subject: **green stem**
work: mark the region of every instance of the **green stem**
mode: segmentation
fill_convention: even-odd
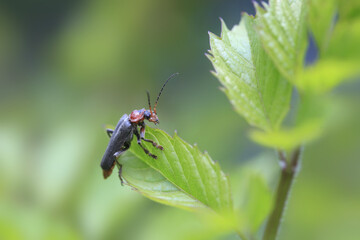
[[[297,172],[300,159],[301,148],[299,146],[294,152],[290,161],[290,162],[286,160],[285,154],[281,151],[279,151],[279,155],[281,168],[281,174],[276,193],[275,205],[273,210],[268,220],[265,230],[263,240],[275,240],[277,236],[281,224],[281,220],[285,210],[286,205],[290,192],[292,184]]]

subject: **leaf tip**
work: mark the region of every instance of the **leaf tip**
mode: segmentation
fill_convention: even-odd
[[[266,12],[264,8],[263,7],[265,3],[263,2],[261,2],[261,5],[256,1],[253,0],[253,4],[256,11],[256,14],[260,14],[260,15]]]
[[[217,71],[211,70],[210,72],[213,76],[218,77],[217,73],[215,72]]]
[[[222,86],[219,86],[219,90],[225,93],[227,92],[227,91],[226,87]],[[215,74],[215,76],[216,76],[216,75]]]
[[[207,54],[206,52],[205,55],[211,62],[212,60],[213,62],[214,58],[212,55],[210,50],[209,49]]]
[[[219,18],[221,22],[221,37],[223,37],[223,34],[228,32],[229,30],[226,25],[226,24],[222,18]]]
[[[194,143],[193,147],[195,150],[196,151],[201,154],[203,154],[199,147],[197,143]]]
[[[220,39],[220,37],[213,33],[209,31],[208,32],[208,33],[210,40],[213,39]]]
[[[255,9],[258,7],[260,7],[259,3],[255,0],[252,0],[252,4],[254,5]]]
[[[245,17],[255,18],[255,15],[250,15],[249,13],[245,12],[241,12],[241,16],[242,18]]]

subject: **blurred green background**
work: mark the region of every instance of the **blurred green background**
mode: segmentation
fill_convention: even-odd
[[[214,160],[219,161],[225,172],[233,178],[243,164],[270,150],[259,147],[247,138],[248,127],[242,118],[235,113],[225,96],[218,88],[220,84],[210,73],[212,66],[204,54],[209,48],[207,31],[220,34],[219,16],[223,18],[229,27],[239,22],[242,10],[254,14],[251,1],[222,0],[192,1],[139,0],[135,1],[84,1],[0,0],[0,235],[1,239],[211,239],[213,226],[195,214],[154,203],[126,187],[122,187],[115,174],[104,182],[99,164],[109,139],[103,129],[104,124],[116,124],[121,115],[147,106],[146,89],[150,91],[153,103],[164,80],[174,72],[180,72],[180,76],[168,84],[158,105],[159,127],[171,134],[176,130],[189,143],[197,143],[202,150],[207,150]],[[360,235],[360,134],[359,82],[351,81],[332,93],[334,102],[331,126],[322,138],[307,146],[304,155],[303,167],[296,181],[279,239],[357,239]],[[238,239],[235,234],[230,233],[218,237],[222,239]],[[234,180],[231,184],[235,190],[238,183]]]

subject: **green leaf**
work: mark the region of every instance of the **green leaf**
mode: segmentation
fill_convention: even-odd
[[[298,117],[296,120],[295,126],[290,128],[283,128],[272,132],[252,131],[250,134],[250,138],[254,141],[265,146],[280,149],[291,150],[303,144],[314,140],[320,136],[324,131],[327,115],[328,117],[330,104],[329,99],[325,99],[321,96],[311,95],[301,95],[301,104],[298,113]]]
[[[352,61],[348,61],[337,59],[324,59],[319,61],[313,65],[308,67],[299,73],[296,78],[296,84],[301,91],[309,93],[322,93],[330,91],[340,83],[347,79],[355,75],[360,72],[359,68],[360,62]]]
[[[360,17],[360,1],[356,0],[349,0],[345,1],[337,0],[338,1],[339,9],[339,19],[340,21],[347,20],[352,20]]]
[[[218,37],[210,33],[210,41],[211,49],[208,56],[212,63],[216,71],[214,74],[220,81],[224,87],[224,91],[238,113],[244,117],[250,125],[260,128],[266,131],[277,129],[288,111],[291,94],[291,86],[279,73],[270,59],[262,48],[259,37],[254,29],[254,19],[248,15],[244,14],[239,25],[234,26],[230,32],[223,21],[221,37]]]
[[[360,40],[360,18],[353,18],[350,20],[344,19],[338,23],[337,23],[328,47],[320,56],[320,60],[313,65],[306,68],[297,75],[295,83],[301,91],[309,93],[321,93],[329,91],[345,80],[355,76],[360,73],[360,48],[358,47]]]
[[[243,164],[232,173],[231,181],[238,184],[233,186],[234,206],[238,219],[238,226],[243,233],[249,236],[249,239],[257,239],[254,236],[270,213],[273,205],[273,197],[272,192],[269,186],[278,181],[278,160],[272,150],[261,154],[252,159],[250,159]]]
[[[321,0],[309,0],[309,12],[308,23],[317,44],[321,56],[325,50],[328,45],[329,40],[332,32],[335,21],[334,20],[337,8],[337,0],[329,0],[325,1]]]
[[[244,189],[242,201],[241,205],[238,210],[239,217],[244,221],[244,226],[251,234],[255,233],[266,218],[270,212],[272,207],[272,194],[269,187],[262,176],[253,172],[249,171],[244,177],[242,185]]]
[[[258,20],[257,25],[262,44],[269,55],[276,65],[279,70],[289,81],[293,82],[293,79],[297,71],[302,68],[306,45],[305,17],[306,15],[306,0],[270,0],[268,4],[262,1],[263,9],[255,1],[255,6]]]
[[[251,139],[259,144],[269,147],[280,149],[284,149],[289,150],[293,149],[297,146],[299,146],[304,143],[311,141],[317,138],[323,132],[321,127],[323,122],[315,121],[316,120],[309,122],[297,126],[293,128],[285,129],[281,129],[277,131],[273,132],[252,131],[250,134]]]
[[[341,21],[336,25],[334,30],[333,35],[330,41],[329,47],[326,52],[325,57],[334,59],[335,58],[341,60],[347,60],[347,61],[351,60],[359,62],[360,50],[359,46],[360,38],[360,17],[349,20],[345,20]]]
[[[149,198],[160,203],[185,209],[190,210],[194,208],[200,208],[205,206],[200,202],[188,195],[182,191],[169,181],[160,173],[148,165],[138,158],[132,153],[128,151],[118,160],[123,165],[122,172],[122,176],[130,186],[131,186],[137,191]]]
[[[207,153],[203,153],[196,147],[190,145],[177,136],[171,137],[162,130],[147,127],[146,138],[153,140],[164,147],[163,151],[156,149],[149,143],[143,142],[142,144],[159,158],[154,159],[146,155],[134,139],[131,147],[126,155],[118,159],[123,166],[123,176],[128,184],[145,196],[155,201],[165,204],[186,209],[211,209],[219,213],[228,214],[232,212],[232,202],[229,184],[227,177],[221,170],[219,164],[214,162]]]

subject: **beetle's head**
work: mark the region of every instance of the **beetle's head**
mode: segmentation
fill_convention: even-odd
[[[155,125],[159,124],[159,122],[157,114],[153,112],[151,115],[150,119],[149,120],[149,121],[154,123]]]
[[[151,110],[151,108],[150,106],[150,110],[146,110],[144,113],[144,118],[150,122],[153,122],[154,124],[158,124],[159,122],[158,118],[156,113]]]

